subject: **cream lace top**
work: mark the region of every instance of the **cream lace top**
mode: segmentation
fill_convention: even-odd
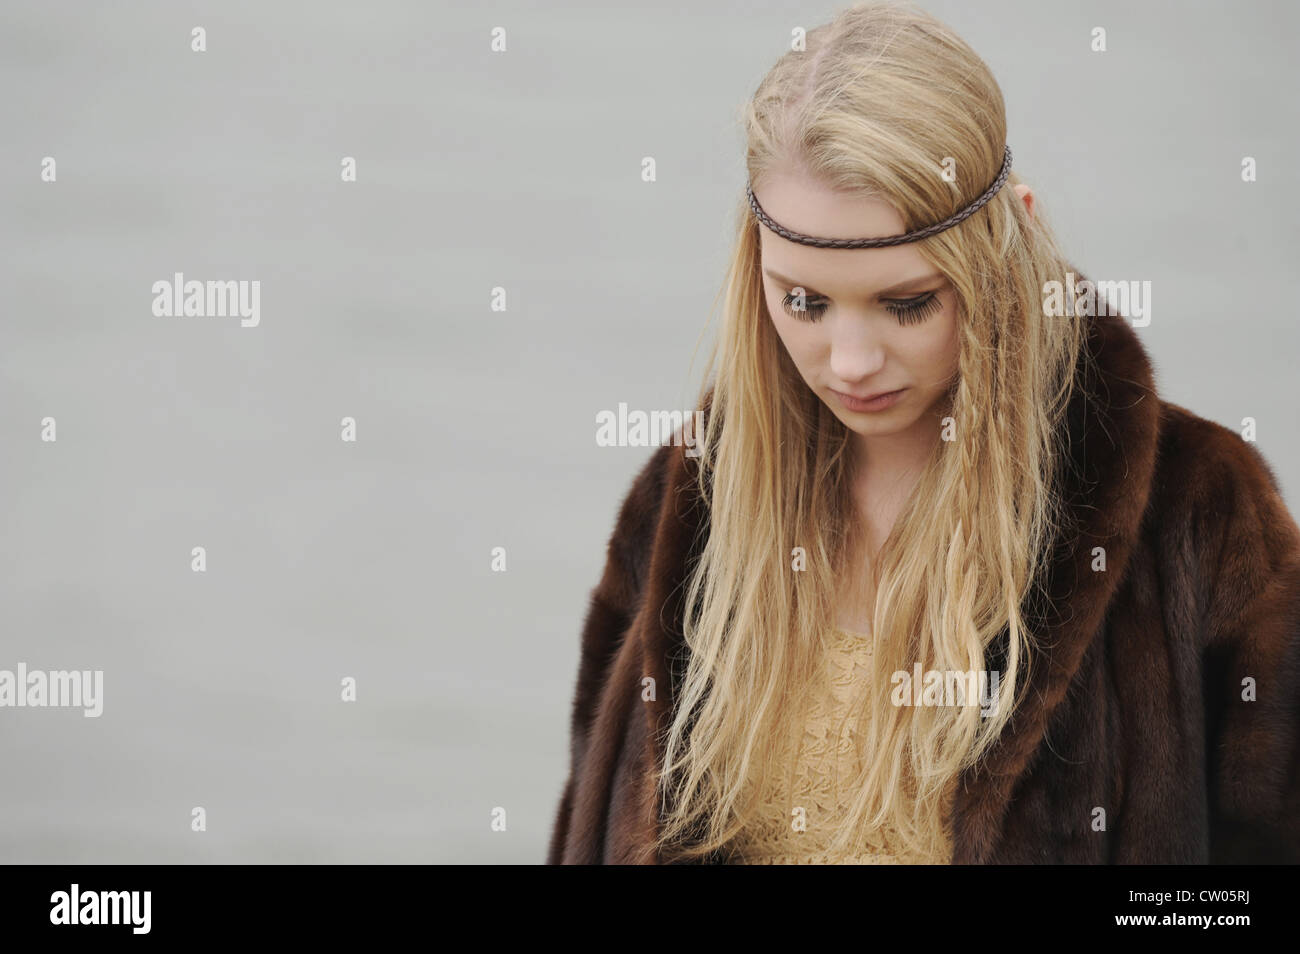
[[[798,752],[788,752],[784,764],[793,763],[793,787],[788,771],[772,780],[762,800],[762,815],[734,842],[732,864],[948,864],[951,859],[951,841],[946,831],[944,837],[947,850],[941,858],[926,858],[907,852],[890,830],[878,831],[869,850],[857,852],[832,852],[828,846],[844,809],[843,786],[851,783],[860,767],[856,754],[852,724],[843,720],[849,708],[851,687],[871,649],[870,638],[836,629],[827,654],[828,685],[816,687],[809,701],[809,713]],[[804,808],[804,830],[795,829],[793,810],[797,806]],[[837,726],[840,730],[838,738],[833,737]]]

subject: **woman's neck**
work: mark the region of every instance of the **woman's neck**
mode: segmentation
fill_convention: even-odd
[[[937,404],[922,414],[909,427],[901,431],[876,435],[854,435],[855,445],[854,463],[855,469],[854,484],[880,488],[900,483],[913,484],[940,440],[943,412]]]

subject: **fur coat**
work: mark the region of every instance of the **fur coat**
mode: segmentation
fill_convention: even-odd
[[[1150,358],[1127,320],[1112,313],[1091,319],[1087,346],[1096,358],[1096,371],[1084,371],[1068,415],[1069,505],[1077,516],[1077,534],[1058,543],[1048,576],[1055,613],[1039,636],[1047,648],[1030,672],[1031,690],[992,750],[960,780],[952,811],[953,863],[1144,863],[1171,864],[1300,862],[1300,533],[1263,455],[1238,434],[1157,397]],[[630,486],[608,544],[607,561],[585,616],[571,723],[570,767],[556,813],[546,863],[663,864],[651,847],[659,818],[650,769],[663,755],[655,739],[668,726],[674,694],[666,661],[681,648],[685,570],[706,514],[689,490],[695,460],[672,444],[658,447]],[[642,679],[648,676],[666,690],[643,702]],[[1105,547],[1106,568],[1094,572],[1094,547]]]

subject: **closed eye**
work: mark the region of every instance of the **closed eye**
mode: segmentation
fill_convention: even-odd
[[[889,311],[904,325],[919,323],[940,307],[938,291],[931,291],[912,298],[885,300],[884,307]],[[800,320],[814,322],[819,321],[829,306],[829,301],[824,298],[803,296],[801,289],[796,289],[800,294],[793,291],[785,294],[782,299],[782,307],[790,316]]]

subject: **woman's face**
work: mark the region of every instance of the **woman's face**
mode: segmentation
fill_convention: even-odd
[[[801,377],[849,430],[866,438],[895,437],[922,427],[938,438],[937,421],[922,416],[945,396],[958,371],[958,321],[955,293],[943,276],[921,256],[913,244],[874,249],[825,249],[790,242],[760,225],[763,291],[772,322]],[[898,213],[886,202],[834,193],[802,177],[773,174],[754,190],[758,201],[774,221],[794,231],[814,236],[846,239],[894,235],[907,231]],[[840,397],[866,397],[902,389],[892,400],[864,406]]]

